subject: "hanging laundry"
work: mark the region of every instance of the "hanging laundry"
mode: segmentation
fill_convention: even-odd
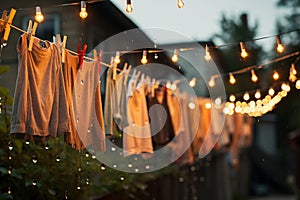
[[[71,132],[66,137],[66,142],[70,144],[77,149],[91,148],[95,151],[105,151],[105,144],[104,123],[100,90],[100,76],[97,61],[92,61],[88,62],[82,59],[82,67],[78,69],[80,62],[78,56],[74,56],[67,52],[66,55],[66,62],[64,68],[64,78],[65,78],[68,102],[71,120]]]
[[[40,136],[45,137],[49,136],[53,137],[57,137],[70,131],[70,122],[67,107],[67,103],[62,72],[61,57],[59,53],[59,49],[53,44],[47,41],[43,41],[33,36],[33,46],[32,51],[28,51],[28,34],[26,33],[20,36],[17,48],[19,59],[19,66],[15,89],[10,134],[21,134],[33,136]],[[39,46],[42,41],[45,45],[45,47]]]
[[[124,156],[129,156],[135,154],[140,154],[147,155],[153,153],[153,148],[152,144],[150,126],[148,116],[148,112],[145,93],[147,86],[142,80],[138,83],[137,87],[135,87],[137,79],[134,75],[129,82],[128,89],[128,124],[123,130],[123,144]]]
[[[154,91],[154,96],[152,97],[150,93],[147,96],[147,101],[150,119],[151,121],[150,125],[153,144],[155,150],[156,150],[164,146],[170,142],[173,138],[174,137],[174,133],[172,125],[171,118],[167,102],[167,94],[166,87],[162,87],[157,89]]]

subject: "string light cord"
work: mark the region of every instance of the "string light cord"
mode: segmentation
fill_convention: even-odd
[[[229,74],[236,75],[248,72],[255,69],[261,69],[270,65],[274,63],[276,63],[290,58],[296,56],[300,55],[300,51],[297,51],[290,54],[277,58],[260,65],[254,65],[238,70],[227,73],[221,74],[222,75],[217,74],[210,77],[213,78],[225,77],[229,75]],[[299,58],[300,57],[296,58],[299,59]]]

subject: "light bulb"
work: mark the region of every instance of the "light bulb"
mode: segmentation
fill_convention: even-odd
[[[295,88],[299,90],[300,88],[300,80],[297,80],[296,83],[295,87],[297,87]]]
[[[274,80],[278,80],[279,78],[279,73],[275,70],[273,74],[273,78]]]
[[[213,77],[212,76],[208,83],[209,87],[211,87],[211,88],[215,86],[215,78]]]
[[[174,53],[172,57],[172,61],[174,62],[177,62],[178,60],[178,50],[176,49],[175,48]]]
[[[85,19],[88,15],[88,14],[86,10],[86,1],[81,1],[81,12],[80,10],[79,16],[83,19]]]
[[[230,95],[229,99],[232,103],[233,102],[236,100],[236,97],[233,95]]]
[[[229,76],[229,80],[230,84],[235,84],[236,82],[236,80],[232,73],[230,73]]]
[[[143,50],[143,55],[141,61],[142,64],[146,64],[148,62],[147,57],[147,51],[145,50]]]
[[[132,7],[131,0],[127,0],[126,7],[126,12],[128,13],[132,13],[133,9]]]
[[[261,95],[260,91],[256,91],[255,96],[256,100],[257,99],[261,98]]]
[[[35,20],[39,23],[41,23],[44,19],[44,17],[41,11],[41,8],[38,6],[36,6],[36,11]]]
[[[209,50],[209,48],[206,44],[205,51],[205,57],[204,57],[206,61],[210,61],[211,60],[211,56]]]
[[[251,79],[253,83],[254,81],[254,83],[258,81],[258,79],[257,75],[256,75],[254,70],[252,68],[251,73]]]
[[[243,97],[245,101],[248,101],[250,98],[250,96],[248,92],[246,93],[245,93]]]
[[[117,65],[118,64],[120,63],[120,52],[118,51],[117,50],[116,55],[114,61]]]
[[[291,65],[290,72],[295,75],[297,74],[297,71],[296,71],[294,63]]]
[[[245,59],[247,56],[248,58],[248,54],[246,50],[245,44],[242,42],[240,42],[241,53],[241,57]]]
[[[183,0],[178,0],[177,7],[179,8],[183,8],[184,7],[184,3]]]
[[[284,51],[284,47],[282,43],[281,42],[280,36],[278,34],[276,37],[276,44],[277,42],[276,51],[279,53],[283,53]]]
[[[189,84],[191,87],[195,87],[196,83],[196,78],[193,78],[189,83]]]
[[[275,90],[272,88],[270,88],[268,92],[269,95],[272,96],[275,94]]]

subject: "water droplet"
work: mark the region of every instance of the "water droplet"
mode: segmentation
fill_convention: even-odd
[[[131,168],[132,166],[131,162],[130,164],[129,162],[128,167]]]
[[[9,175],[12,174],[12,170],[10,166],[9,167],[7,170],[7,172]]]
[[[95,125],[93,124],[89,125],[92,127]]]
[[[27,139],[25,142],[26,145],[29,145],[30,143],[29,139],[28,141]]]
[[[136,167],[135,172],[139,172],[139,169],[137,168]]]
[[[9,186],[7,194],[8,192],[9,196],[12,192],[11,193],[11,188]]]
[[[145,169],[149,170],[151,168],[149,167],[151,166],[147,165],[146,164]]]
[[[178,181],[182,183],[184,180],[184,178],[183,177],[179,177]]]
[[[124,177],[120,177],[120,180],[123,181],[124,181]]]
[[[84,81],[82,80],[80,81],[81,85],[84,85]]]
[[[12,160],[12,156],[9,155],[8,158],[10,160]]]
[[[191,166],[190,170],[191,168],[191,171],[195,171],[196,170],[195,166]]]
[[[65,199],[68,199],[68,191],[66,189],[65,194]]]
[[[91,131],[89,127],[87,132],[90,133]]]
[[[80,168],[79,166],[78,171],[81,172],[82,170],[81,166]]]
[[[32,185],[35,186],[37,185],[37,182],[34,178],[32,181]]]
[[[89,182],[89,178],[86,178],[86,185],[89,185],[90,181]]]
[[[76,122],[77,123],[79,123],[79,119],[77,117]]]
[[[89,153],[87,153],[84,155],[88,158],[89,157]]]
[[[79,184],[77,187],[77,190],[81,190],[81,186]]]
[[[57,156],[56,159],[57,162],[60,162],[61,160],[59,156]]]
[[[115,168],[118,166],[115,164],[112,166]]]
[[[154,58],[157,59],[158,59],[158,55],[159,54],[155,53]]]
[[[105,170],[106,169],[104,164],[101,165],[101,170]]]
[[[96,156],[94,155],[92,155],[92,159],[96,159]]]
[[[134,160],[137,161],[139,159],[136,157],[134,157]]]
[[[114,147],[111,148],[112,151],[116,151],[116,148]]]
[[[35,165],[38,161],[37,156],[33,155],[32,157],[32,161]]]
[[[44,150],[49,150],[50,148],[49,144],[47,143],[44,148],[46,149]]]
[[[8,147],[10,151],[12,151],[14,147],[13,146],[11,141],[8,142]]]
[[[91,164],[87,161],[86,164],[87,165]]]

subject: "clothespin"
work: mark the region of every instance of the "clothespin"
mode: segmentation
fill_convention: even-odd
[[[87,46],[85,43],[82,50],[81,49],[81,43],[78,44],[78,49],[79,63],[79,69],[82,69],[82,65],[84,58],[85,53],[86,53]]]
[[[4,41],[8,41],[8,38],[10,33],[11,27],[10,27],[11,25],[16,12],[16,10],[12,8],[6,22],[5,23],[5,30],[3,38]]]
[[[98,61],[98,71],[101,76],[102,63],[101,65],[102,59],[102,50],[100,49],[98,58],[97,63]]]
[[[61,38],[60,34],[56,34],[55,39],[56,37],[55,42],[55,44],[58,45],[56,46],[60,48],[61,44]]]
[[[29,38],[29,43],[28,50],[31,51],[32,51],[33,42],[34,38],[33,37],[35,34],[37,28],[37,24],[38,25],[35,21],[32,28],[32,22],[33,21],[29,20],[29,23],[27,31]]]
[[[0,31],[1,33],[5,31],[5,23],[7,19],[7,12],[5,9],[2,14],[1,20],[0,23]]]
[[[64,35],[61,49],[62,55],[62,63],[65,63],[65,50],[66,46],[67,36],[65,36]]]
[[[139,70],[134,78],[133,88],[135,89],[137,84],[138,79],[141,74],[141,73]]]
[[[113,63],[113,75],[112,79],[115,80],[116,80],[117,70],[117,63],[113,62],[112,65]]]
[[[155,80],[156,82],[155,78],[152,79],[151,88],[151,97],[153,98],[155,95]]]

